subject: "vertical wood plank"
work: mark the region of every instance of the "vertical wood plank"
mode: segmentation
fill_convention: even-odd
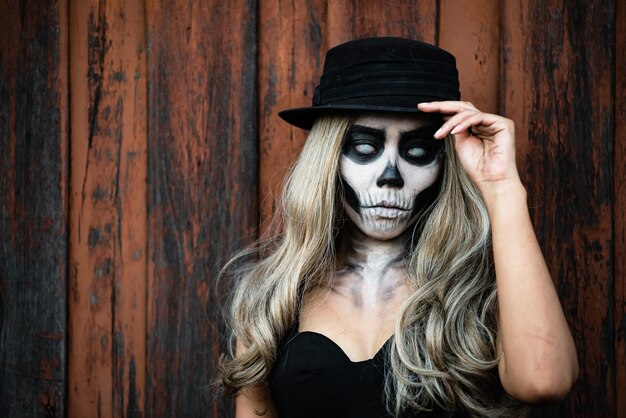
[[[0,2],[0,417],[61,417],[65,415],[66,379],[66,333],[67,239],[68,145],[67,26],[66,0],[54,0],[35,5],[28,1]]]
[[[391,2],[355,0],[328,0],[328,25],[329,47],[354,39],[367,37],[382,36],[397,36],[415,39],[435,44],[438,42],[437,37],[438,11],[437,0],[414,1],[410,0],[402,0]]]
[[[288,108],[310,106],[314,89],[321,73],[325,52],[327,48],[326,0],[312,0],[300,3],[283,0],[266,0],[259,3],[259,105],[260,163],[259,173],[261,218],[262,230],[267,231],[281,191],[282,181],[289,166],[294,162],[304,143],[307,132],[301,129],[292,127],[278,117],[278,111]]]
[[[256,229],[258,219],[257,202],[258,164],[256,70],[256,2],[251,0],[174,2],[163,0],[147,3],[149,104],[148,127],[149,148],[148,191],[149,228],[149,264],[146,417],[185,417],[220,416],[213,394],[207,386],[216,376],[213,368],[220,348],[219,323],[215,301],[207,305],[217,270],[236,249],[247,243]]]
[[[611,2],[552,1],[523,3],[503,0],[503,45],[501,69],[501,110],[517,123],[518,159],[521,173],[529,194],[529,202],[535,227],[576,341],[581,369],[581,376],[568,400],[552,412],[551,416],[615,417],[614,313],[613,228],[612,222],[613,204],[612,162],[614,129],[612,77],[615,46],[614,8]]]
[[[615,83],[615,132],[614,175],[614,206],[613,217],[615,232],[614,268],[615,274],[615,334],[616,406],[616,417],[626,417],[626,128],[626,53],[626,5],[624,1],[616,1],[615,28]]]
[[[147,222],[146,191],[147,150],[146,127],[147,116],[145,38],[145,13],[142,1],[108,0],[90,1],[70,0],[71,135],[70,264],[70,327],[68,417],[143,417],[145,376],[146,292],[147,269],[146,246]]]
[[[454,0],[440,0],[439,29],[439,46],[451,52],[456,57],[461,89],[462,100],[471,102],[480,109],[489,113],[498,113],[499,88],[500,30],[499,24],[500,4],[499,0],[474,0],[470,1]]]

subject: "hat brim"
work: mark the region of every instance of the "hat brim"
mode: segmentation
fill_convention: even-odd
[[[318,117],[325,114],[334,113],[374,112],[396,113],[417,114],[424,113],[417,108],[407,107],[379,106],[367,104],[362,105],[352,104],[334,105],[328,104],[326,105],[287,109],[279,112],[278,115],[289,124],[303,129],[310,130]]]

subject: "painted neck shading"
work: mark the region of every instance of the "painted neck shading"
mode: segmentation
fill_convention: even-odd
[[[378,240],[367,236],[349,221],[344,230],[339,244],[338,263],[332,290],[346,295],[358,307],[367,307],[390,299],[394,297],[395,290],[405,284],[405,260],[411,232],[407,231],[396,238],[389,240]]]

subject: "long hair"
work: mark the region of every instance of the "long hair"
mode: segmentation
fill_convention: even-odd
[[[397,417],[405,412],[435,409],[456,410],[475,416],[520,416],[519,405],[507,396],[500,385],[497,373],[497,298],[491,251],[489,218],[479,192],[462,168],[457,158],[452,137],[445,140],[440,194],[415,225],[413,244],[407,260],[407,276],[416,291],[407,298],[397,320],[385,378],[385,391],[388,410]],[[221,360],[221,384],[227,394],[233,395],[246,386],[267,381],[277,355],[278,347],[294,323],[302,296],[311,289],[328,284],[335,265],[335,249],[343,213],[338,164],[344,137],[353,120],[346,115],[322,116],[315,122],[299,158],[287,179],[282,193],[280,210],[276,218],[280,235],[261,241],[233,258],[224,269],[234,279],[228,312],[229,351]]]

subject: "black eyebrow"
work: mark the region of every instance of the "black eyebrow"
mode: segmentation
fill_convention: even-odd
[[[421,136],[425,134],[432,137],[431,139],[434,139],[434,134],[437,129],[436,127],[432,126],[423,126],[416,129],[402,133],[400,140],[405,139],[408,137],[417,136]]]
[[[403,141],[409,138],[417,136],[424,137],[422,136],[431,137],[434,141],[434,133],[437,129],[435,126],[428,125],[424,126],[421,126],[415,129],[408,131],[400,133],[400,141]],[[355,124],[350,128],[349,133],[355,131],[369,134],[382,139],[386,139],[386,130],[383,130],[361,125]]]
[[[359,125],[353,125],[350,129],[349,131],[357,131],[365,133],[367,133],[380,137],[385,137],[386,133],[384,130],[377,129],[365,126]]]
[[[426,125],[428,126],[422,126],[412,130],[401,133],[401,138],[408,136],[413,136],[424,133],[428,133],[433,132],[438,129],[434,126]],[[385,130],[378,129],[366,126],[360,125],[353,125],[349,130],[357,130],[365,133],[369,133],[378,135],[382,135],[387,134]]]

